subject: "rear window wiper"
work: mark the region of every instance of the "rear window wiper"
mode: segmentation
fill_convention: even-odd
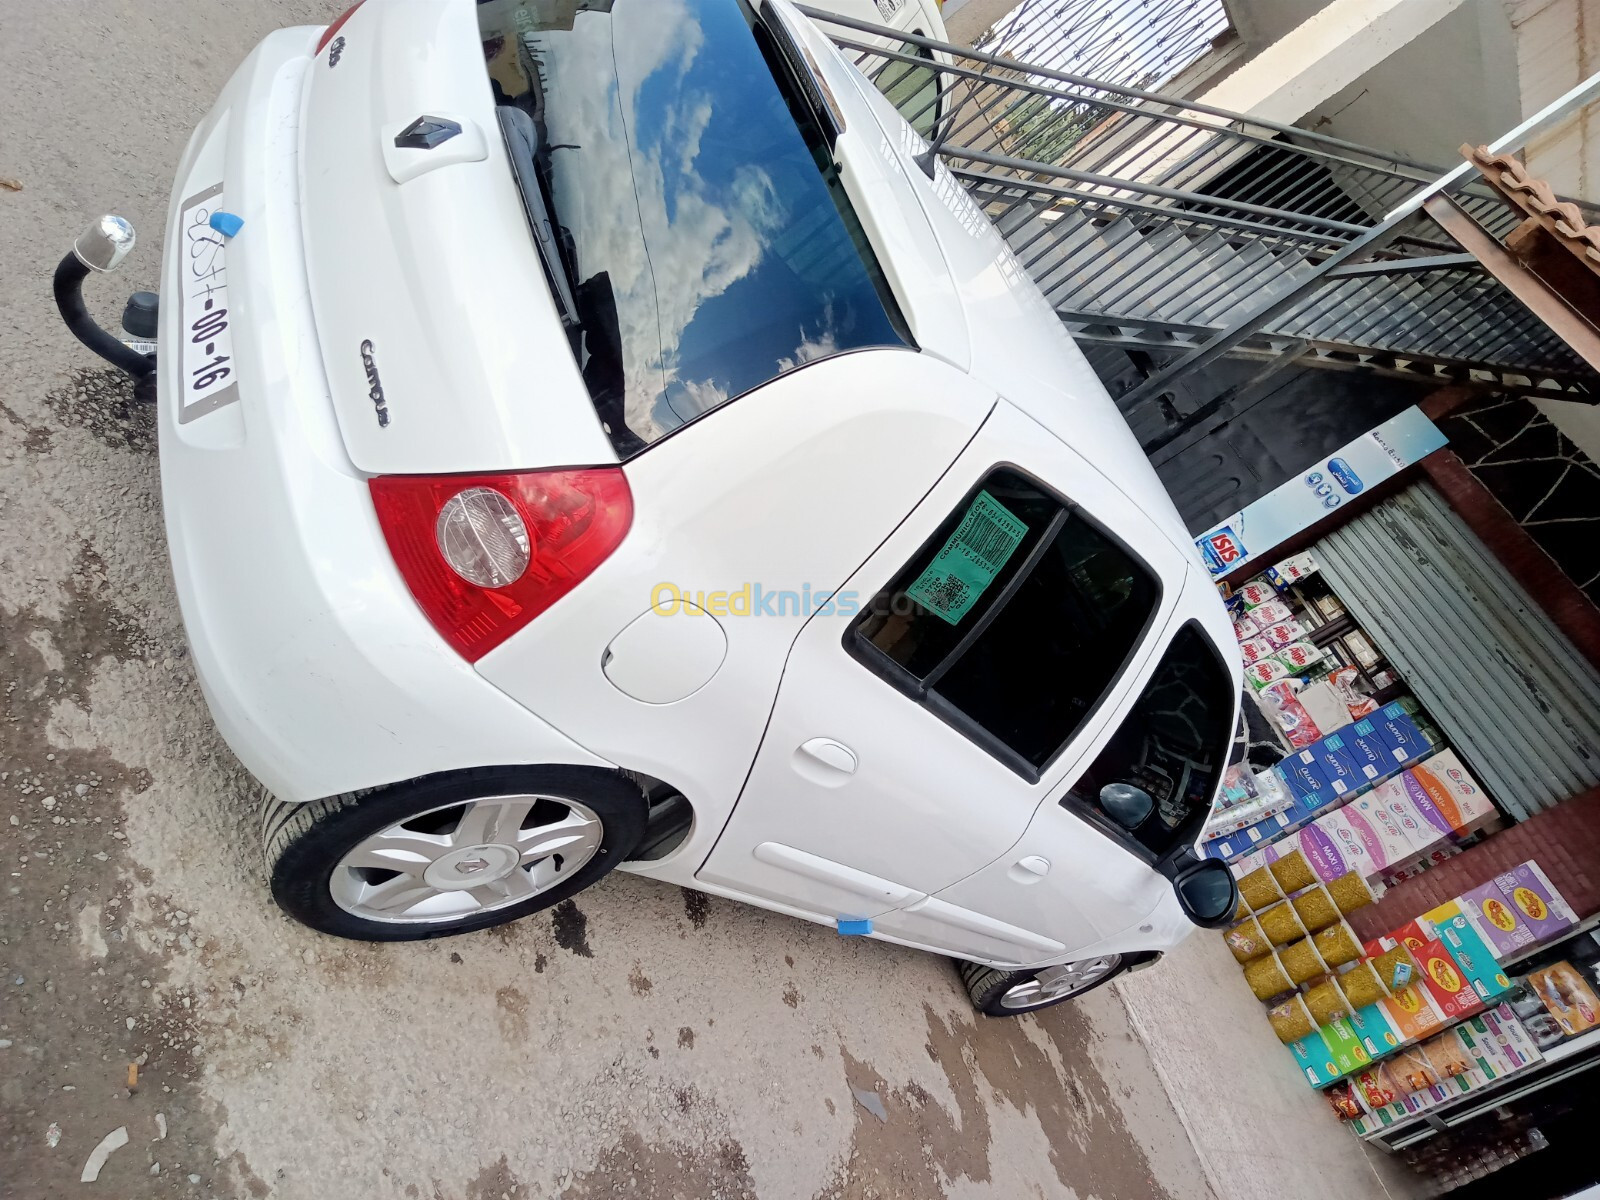
[[[574,292],[578,283],[563,247],[563,235],[555,216],[538,158],[541,146],[538,126],[530,115],[514,105],[499,105],[497,112],[530,227],[538,247],[563,324],[570,329],[582,324]]]

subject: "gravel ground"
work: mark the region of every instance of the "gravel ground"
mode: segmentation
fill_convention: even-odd
[[[72,342],[49,305],[49,272],[78,229],[102,210],[123,212],[143,232],[141,246],[117,280],[93,292],[107,325],[129,289],[154,286],[167,186],[186,137],[237,60],[271,27],[330,18],[334,5],[301,0],[0,0],[0,76],[7,92],[0,141],[0,585],[0,1195],[35,1200],[59,1196],[397,1197],[472,1200],[541,1197],[1207,1197],[1215,1194],[1116,988],[1024,1021],[975,1021],[947,963],[636,878],[617,875],[558,910],[497,931],[437,943],[379,946],[330,941],[289,922],[269,902],[254,840],[252,785],[213,730],[190,668],[165,558],[153,422],[123,380]],[[125,1130],[94,1184],[78,1179],[97,1144]]]

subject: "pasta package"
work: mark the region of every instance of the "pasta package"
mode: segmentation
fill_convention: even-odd
[[[1273,947],[1256,918],[1251,917],[1224,932],[1224,940],[1237,962],[1243,964],[1270,952]]]
[[[1285,973],[1275,953],[1269,954],[1246,963],[1244,967],[1245,978],[1255,996],[1262,1001],[1268,1001],[1292,990],[1293,984]]]
[[[1288,1044],[1310,1035],[1317,1027],[1302,996],[1295,995],[1268,1009],[1269,1022],[1282,1043]]]
[[[1307,938],[1283,947],[1277,955],[1284,972],[1293,984],[1301,984],[1329,972],[1312,940]]]
[[[1317,932],[1340,921],[1341,912],[1325,885],[1318,885],[1295,896],[1291,902],[1305,929],[1310,932]]]
[[[1240,879],[1238,884],[1241,897],[1253,912],[1258,912],[1284,900],[1284,893],[1267,865],[1251,871]]]
[[[1268,868],[1283,892],[1287,895],[1312,886],[1318,882],[1317,877],[1300,849],[1294,849],[1270,863]]]
[[[1341,919],[1338,923],[1316,933],[1312,940],[1319,954],[1330,969],[1339,967],[1358,960],[1362,955],[1361,944],[1348,923]]]
[[[1337,983],[1331,978],[1309,987],[1304,994],[1304,1000],[1313,1022],[1319,1027],[1330,1024],[1336,1019],[1349,1016],[1352,1010]]]
[[[1305,937],[1307,931],[1292,903],[1284,901],[1261,912],[1257,918],[1260,929],[1273,946],[1280,946]]]

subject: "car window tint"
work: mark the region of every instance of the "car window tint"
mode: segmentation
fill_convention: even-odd
[[[1234,693],[1215,648],[1193,624],[1184,626],[1172,640],[1136,704],[1088,769],[1075,781],[1068,794],[1071,802],[1099,813],[1099,792],[1109,783],[1129,783],[1144,790],[1155,802],[1154,812],[1130,835],[1153,853],[1160,856],[1181,843],[1193,842],[1205,820],[1231,745]]]
[[[766,30],[741,0],[621,0],[583,5],[540,0],[488,0],[477,5],[489,80],[497,102],[520,115],[501,119],[520,188],[588,391],[612,443],[624,458],[712,409],[790,370],[856,348],[911,344],[890,291],[840,182],[824,137]]]
[[[1150,570],[1093,523],[1016,471],[996,470],[950,517],[926,546],[867,607],[853,629],[858,657],[876,658],[890,682],[927,701],[948,720],[981,732],[980,741],[1014,767],[1035,774],[1066,745],[1106,694],[1133,655],[1159,603],[1160,589]],[[997,549],[1007,551],[999,562],[947,566],[962,553]]]
[[[894,60],[887,61],[875,80],[877,86],[922,137],[931,140],[939,115],[939,75],[932,65],[933,55],[926,47],[892,43],[891,49],[904,53],[914,54],[924,62],[912,64]]]

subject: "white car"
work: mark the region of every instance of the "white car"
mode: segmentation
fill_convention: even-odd
[[[617,868],[958,959],[976,1006],[994,1014],[1041,1008],[1153,959],[1196,925],[1225,923],[1238,903],[1229,871],[1193,854],[1231,745],[1240,681],[1225,611],[1174,508],[1106,392],[987,220],[888,103],[787,0],[370,0],[325,29],[289,28],[266,37],[234,75],[182,156],[166,233],[157,366],[162,481],[173,570],[194,662],[219,730],[269,794],[262,829],[275,899],[298,920],[332,935],[381,941],[476,931],[555,905]]]

